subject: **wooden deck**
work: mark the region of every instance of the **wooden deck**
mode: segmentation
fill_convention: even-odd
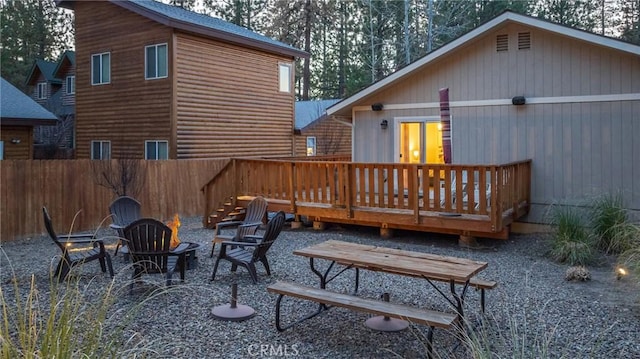
[[[234,159],[204,187],[205,205],[203,224],[209,228],[215,225],[214,215],[226,204],[243,206],[255,196],[263,196],[269,201],[269,210],[280,210],[318,222],[345,223],[379,227],[385,229],[400,229],[497,238],[507,238],[510,224],[528,212],[530,200],[531,160],[499,165],[470,165],[363,163],[328,161],[298,161],[246,159]]]

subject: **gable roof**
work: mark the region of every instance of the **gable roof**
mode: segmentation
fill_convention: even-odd
[[[240,26],[228,22],[221,19],[183,9],[179,7],[166,4],[151,0],[110,0],[111,3],[167,26],[217,39],[238,44],[246,47],[250,47],[273,53],[296,57],[308,58],[309,54],[292,46],[259,34]],[[59,6],[73,9],[74,0],[55,0]]]
[[[506,11],[486,23],[474,29],[401,69],[371,85],[337,104],[327,109],[327,115],[332,115],[340,113],[344,115],[351,115],[350,107],[358,101],[379,91],[442,57],[473,41],[487,32],[508,23],[517,23],[571,38],[588,42],[597,45],[633,54],[640,56],[640,46],[589,32],[568,27],[537,18]]]
[[[297,101],[295,104],[295,128],[301,129],[307,126],[313,122],[326,116],[326,109],[339,101],[339,99],[331,99],[327,100],[303,101]]]
[[[26,84],[30,84],[37,78],[40,73],[44,76],[47,82],[59,84],[62,82],[54,76],[54,72],[57,66],[57,62],[48,61],[40,59],[37,59],[33,65],[29,74],[26,81]]]
[[[3,125],[55,125],[57,121],[57,117],[11,84],[3,78],[1,78],[0,91],[0,117]]]
[[[54,77],[61,78],[61,74],[59,72],[62,68],[65,63],[68,62],[71,67],[75,67],[75,51],[71,50],[66,50],[62,55],[58,61],[53,73]]]

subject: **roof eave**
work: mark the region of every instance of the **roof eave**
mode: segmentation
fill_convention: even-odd
[[[166,26],[222,40],[265,51],[272,53],[285,55],[293,57],[310,58],[310,54],[304,51],[292,48],[287,48],[279,46],[217,30],[182,21],[171,19],[165,16],[149,10],[134,3],[119,1],[114,1],[115,4],[133,12],[151,19]]]
[[[59,119],[40,119],[24,118],[2,117],[1,121],[2,125],[17,126],[49,126],[56,125]]]

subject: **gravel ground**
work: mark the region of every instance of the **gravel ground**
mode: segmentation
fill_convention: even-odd
[[[210,281],[214,260],[208,256],[213,230],[203,229],[199,218],[184,218],[179,232],[181,240],[200,243],[197,268],[187,271],[185,282],[153,295],[149,292],[162,287],[161,275],[146,275],[131,295],[127,290],[131,271],[120,255],[113,261],[116,274],[114,285],[115,304],[108,314],[106,334],[118,326],[124,328],[123,338],[131,340],[121,357],[132,357],[144,349],[154,348],[147,356],[154,358],[258,358],[281,357],[318,358],[423,358],[426,353],[426,328],[418,325],[396,333],[375,332],[362,325],[369,315],[340,308],[333,309],[281,333],[276,331],[274,323],[275,297],[264,288],[278,279],[314,285],[318,279],[311,273],[307,260],[292,254],[293,250],[332,239],[488,261],[489,265],[479,276],[498,281],[498,287],[487,292],[487,307],[485,316],[480,314],[479,292],[469,290],[465,303],[467,316],[475,328],[467,333],[472,339],[459,341],[460,333],[436,329],[433,336],[437,358],[493,357],[502,358],[640,358],[640,310],[638,285],[630,278],[616,280],[610,258],[601,258],[600,264],[589,266],[592,279],[587,282],[566,282],[564,277],[567,266],[558,264],[547,258],[548,238],[543,235],[513,235],[507,241],[479,239],[480,249],[459,248],[455,237],[415,232],[400,232],[392,239],[381,239],[376,228],[334,226],[322,232],[307,228],[292,230],[287,226],[268,254],[272,270],[270,278],[259,265],[260,283],[254,286],[243,267],[233,274],[227,261],[221,262],[215,282]],[[12,278],[16,279],[21,293],[27,293],[32,274],[35,278],[41,300],[46,305],[50,285],[49,268],[56,267],[58,250],[46,236],[2,242],[3,255],[0,259],[0,277],[5,298],[13,298]],[[389,291],[392,301],[426,306],[438,310],[449,310],[445,301],[423,280],[361,271],[361,295],[376,298]],[[97,261],[71,271],[87,298],[98,298],[112,280],[100,272]],[[231,285],[238,282],[238,303],[254,308],[257,314],[250,320],[239,322],[219,321],[211,315],[212,308],[230,302]],[[315,309],[314,304],[288,300],[283,307],[283,319],[289,319]],[[334,289],[351,289],[350,272],[331,283]],[[99,229],[100,236],[114,236],[110,229]],[[111,254],[115,247],[113,239],[108,239]]]

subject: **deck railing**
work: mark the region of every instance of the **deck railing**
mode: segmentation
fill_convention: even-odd
[[[417,224],[421,212],[438,212],[459,215],[472,215],[489,217],[496,232],[502,229],[502,216],[510,210],[516,215],[522,203],[529,203],[530,183],[530,160],[498,165],[405,164],[393,163],[363,163],[324,161],[298,161],[247,159],[234,159],[227,170],[231,175],[219,174],[220,179],[211,181],[204,189],[207,196],[206,203],[218,203],[231,197],[261,195],[270,200],[290,202],[290,212],[295,213],[298,205],[312,205],[344,209],[349,219],[354,208],[375,208],[408,210],[413,211]],[[205,213],[205,219],[216,208],[208,207]],[[215,191],[209,186],[218,187]]]

